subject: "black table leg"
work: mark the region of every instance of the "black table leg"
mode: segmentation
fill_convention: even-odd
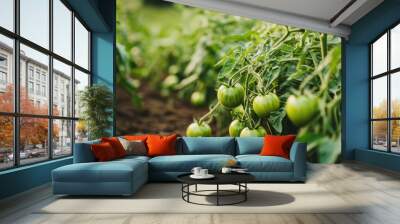
[[[245,184],[245,193],[244,197],[245,195],[245,200],[243,201],[247,201],[247,191],[248,193],[247,185],[247,181]]]
[[[219,184],[217,184],[217,206],[219,206]]]
[[[195,184],[195,192],[197,192],[198,191],[197,184]]]

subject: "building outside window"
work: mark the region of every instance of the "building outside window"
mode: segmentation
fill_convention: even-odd
[[[49,4],[49,0],[36,0],[34,1],[20,1],[19,13],[11,12],[12,16],[21,16],[13,19],[20,21],[17,28],[6,32],[0,31],[0,84],[4,84],[13,88],[0,90],[0,97],[8,100],[0,100],[0,122],[4,131],[0,133],[0,170],[6,169],[71,155],[74,141],[87,140],[86,130],[76,126],[80,114],[73,111],[72,104],[79,102],[79,92],[85,86],[89,86],[90,74],[90,32],[81,20],[76,17],[74,12],[62,0],[50,0],[53,4]],[[14,77],[14,67],[19,67],[18,79],[20,84],[19,88],[15,88]],[[18,99],[13,98],[17,89],[21,93]],[[14,54],[18,54],[20,61],[13,61]],[[14,112],[14,104],[18,105],[20,112]],[[74,91],[68,86],[80,86]],[[18,133],[14,134],[14,125],[17,125]],[[49,79],[53,77],[53,84],[51,87]],[[41,134],[32,136],[33,131]],[[50,24],[53,24],[53,29],[49,29]],[[15,51],[17,43],[19,51]],[[53,99],[53,105],[50,105],[51,99]],[[52,40],[53,46],[49,44]],[[43,12],[38,15],[38,11]],[[53,74],[48,73],[53,70]],[[74,76],[78,73],[78,78]],[[19,145],[14,145],[15,141]]]

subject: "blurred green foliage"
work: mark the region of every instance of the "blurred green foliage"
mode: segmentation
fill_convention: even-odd
[[[204,103],[195,103],[195,105],[210,105],[210,111],[204,117],[195,119],[207,123],[214,122],[214,135],[227,135],[230,122],[236,119],[244,123],[245,127],[252,129],[263,129],[272,134],[298,133],[298,138],[308,143],[309,161],[329,163],[337,162],[340,151],[340,139],[341,59],[340,39],[330,35],[253,20],[174,4],[157,4],[156,0],[149,3],[139,1],[117,0],[117,39],[118,85],[129,92],[136,107],[140,107],[142,103],[139,89],[143,81],[150,84],[152,88],[160,90],[161,94],[167,98],[174,97],[189,102],[202,93],[206,95]],[[233,110],[220,106],[216,99],[216,91],[220,85],[227,85],[238,82],[247,89],[241,108]],[[287,115],[286,101],[291,95],[293,99],[311,98],[316,100],[317,108],[313,109],[311,119],[307,118],[300,126],[296,126]],[[279,98],[280,104],[279,109],[270,113],[265,117],[258,117],[252,109],[252,102],[256,96],[270,94],[276,94]],[[311,110],[303,105],[297,110]],[[194,92],[196,97],[191,97]]]

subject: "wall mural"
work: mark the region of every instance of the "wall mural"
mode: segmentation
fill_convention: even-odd
[[[118,0],[117,21],[117,60],[118,64],[117,89],[117,134],[150,133],[176,133],[187,136],[262,136],[266,134],[296,134],[300,140],[308,143],[308,159],[312,162],[330,163],[338,162],[341,148],[341,39],[331,35],[240,17],[158,1]]]

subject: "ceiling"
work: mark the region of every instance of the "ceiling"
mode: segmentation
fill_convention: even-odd
[[[173,2],[223,12],[234,15],[249,17],[279,24],[289,25],[321,32],[330,33],[343,37],[348,37],[351,31],[350,26],[378,5],[384,0],[166,0]]]

